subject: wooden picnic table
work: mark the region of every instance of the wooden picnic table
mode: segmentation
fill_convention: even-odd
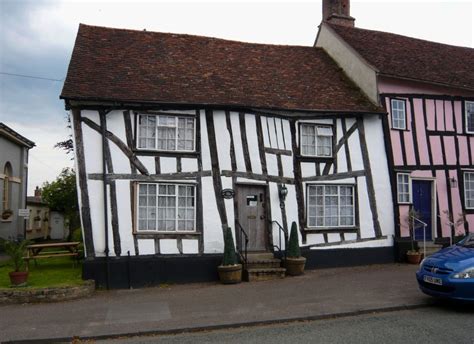
[[[29,267],[29,262],[31,259],[35,260],[35,265],[37,259],[49,258],[56,257],[62,257],[66,256],[77,257],[78,255],[78,247],[81,242],[56,242],[52,243],[44,243],[28,245],[27,248],[27,256],[23,258],[27,261],[27,270]],[[45,252],[41,252],[45,249],[49,250]]]

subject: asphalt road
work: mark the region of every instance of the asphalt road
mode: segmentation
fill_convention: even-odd
[[[448,305],[435,305],[437,306],[412,310],[373,314],[333,319],[244,328],[161,336],[151,336],[124,338],[112,340],[97,341],[97,343],[167,343],[171,344],[218,343],[289,343],[293,344],[302,343],[375,343],[379,344],[384,343],[427,343],[434,344],[439,343],[474,344],[474,305],[463,307]]]

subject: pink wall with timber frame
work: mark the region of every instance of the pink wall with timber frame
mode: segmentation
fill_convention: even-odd
[[[460,213],[465,213],[466,223],[456,229],[456,235],[463,235],[467,231],[474,232],[474,210],[466,209],[463,205],[464,192],[463,175],[465,171],[474,171],[474,135],[465,133],[463,106],[465,100],[474,100],[474,92],[384,77],[379,77],[378,86],[382,104],[388,112],[389,133],[384,133],[390,138],[393,165],[392,170],[392,181],[396,182],[396,172],[409,172],[412,178],[424,178],[434,181],[436,189],[435,200],[436,208],[433,226],[433,237],[451,237],[451,228],[446,222],[447,217],[445,210],[454,215],[454,219],[458,219]],[[406,130],[392,129],[391,106],[391,98],[406,100]],[[410,206],[404,204],[396,205],[396,214],[400,228],[400,236],[405,237],[410,236],[406,220]],[[449,178],[457,179],[457,187],[451,187]]]

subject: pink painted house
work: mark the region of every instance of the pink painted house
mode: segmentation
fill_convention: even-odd
[[[324,0],[323,5],[323,19],[315,45],[324,48],[372,101],[384,107],[389,115],[384,118],[384,132],[392,186],[392,197],[394,205],[396,240],[401,242],[410,235],[407,223],[408,212],[412,207],[419,212],[426,227],[415,230],[415,239],[422,241],[425,236],[427,241],[450,242],[453,237],[474,231],[474,72],[474,49],[437,43],[384,32],[355,28],[355,20],[350,15],[350,4],[348,0]]]

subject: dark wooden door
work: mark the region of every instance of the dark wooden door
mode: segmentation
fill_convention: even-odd
[[[268,249],[266,223],[267,225],[265,195],[266,189],[264,186],[244,185],[237,185],[237,193],[238,215],[237,220],[249,236],[248,251],[265,251]]]
[[[425,233],[427,242],[432,240],[432,181],[413,180],[412,184],[413,202],[413,206],[416,211],[420,213],[420,220],[427,224]],[[423,240],[424,235],[423,233],[424,227],[419,227],[415,229],[415,240]]]

